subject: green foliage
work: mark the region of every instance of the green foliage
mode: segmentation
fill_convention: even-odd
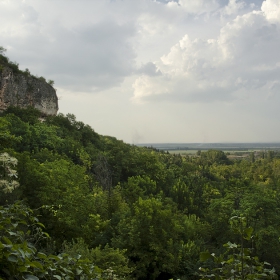
[[[5,64],[4,65],[8,63],[8,59],[4,54],[6,51],[6,49],[1,46],[0,45],[0,73],[2,72],[3,66],[1,64]]]
[[[112,137],[99,135],[89,126],[80,121],[72,114],[43,117],[44,121],[39,120],[41,113],[33,108],[22,109],[10,108],[0,116],[0,151],[18,159],[17,167],[9,167],[17,170],[20,186],[10,194],[1,193],[0,204],[6,205],[19,198],[40,215],[40,219],[53,238],[52,242],[41,241],[36,243],[36,251],[44,252],[48,260],[44,261],[34,253],[36,261],[46,263],[51,266],[55,263],[78,262],[76,251],[82,256],[77,265],[81,265],[82,259],[86,258],[107,271],[102,277],[134,279],[198,279],[199,253],[207,250],[215,253],[214,257],[223,256],[225,264],[216,263],[212,255],[203,269],[217,269],[216,272],[229,273],[227,269],[234,265],[237,272],[243,262],[244,268],[251,262],[254,266],[254,274],[258,273],[258,269],[270,269],[263,261],[267,261],[280,272],[279,260],[280,256],[280,218],[280,160],[277,153],[264,153],[263,159],[258,157],[253,160],[230,161],[223,152],[213,150],[190,157],[170,154],[150,148],[142,148],[127,144]],[[227,221],[234,215],[243,219],[231,219],[231,225]],[[254,239],[247,240],[251,234],[254,227]],[[49,257],[49,254],[57,255],[61,251],[60,257]],[[67,246],[61,247],[66,240]],[[65,255],[66,250],[70,256]]]
[[[43,82],[46,82],[46,79],[42,76],[41,75],[38,79]]]
[[[21,73],[21,71],[19,69],[19,64],[17,62],[13,62],[9,61],[9,69],[10,67],[14,74],[15,73]]]
[[[72,257],[76,257],[77,255],[81,255],[81,257],[89,260],[94,263],[103,270],[103,274],[107,274],[112,273],[113,278],[120,279],[127,278],[130,273],[131,273],[132,269],[128,267],[128,260],[125,254],[125,250],[116,249],[112,248],[107,244],[103,249],[101,246],[91,249],[89,249],[87,244],[85,243],[83,239],[79,238],[76,242],[72,240],[72,243],[63,243],[63,251]]]
[[[41,149],[46,148],[50,150],[58,150],[62,144],[62,140],[57,134],[58,127],[46,124],[46,123],[38,121],[38,111],[30,108],[28,113],[31,115],[29,119],[31,123],[27,123],[23,121],[13,113],[14,114],[8,114],[5,119],[11,126],[10,130],[10,134],[13,134],[13,137],[6,133],[4,134],[7,139],[14,138],[15,141],[11,142],[10,147],[13,142],[13,147],[18,151],[22,151],[39,152]],[[12,107],[9,111],[13,111],[20,116],[22,111]],[[16,140],[21,140],[18,144]]]
[[[2,54],[0,54],[0,63],[4,65],[7,64],[8,64],[8,58]],[[0,64],[1,68],[1,72],[3,70],[3,66],[1,65]]]
[[[4,52],[5,54],[6,50],[4,47],[0,46],[0,53],[2,56]]]
[[[54,81],[52,80],[48,80],[48,84],[52,86],[54,86]]]
[[[24,74],[26,74],[28,76],[32,75],[31,74],[28,68],[26,68],[24,72]]]
[[[79,165],[75,165],[68,160],[62,159],[57,159],[52,162],[45,162],[41,164],[34,160],[29,160],[25,158],[24,164],[19,163],[19,174],[25,174],[20,182],[23,190],[27,197],[29,204],[34,208],[38,208],[44,204],[44,208],[40,210],[43,216],[42,221],[47,225],[47,229],[52,235],[57,236],[57,242],[62,243],[64,239],[69,240],[73,238],[82,237],[89,240],[99,231],[103,228],[107,221],[102,221],[96,211],[93,202],[92,196],[89,192],[89,178],[85,173],[85,168]]]
[[[130,177],[128,178],[128,182],[123,184],[122,187],[122,192],[125,199],[128,203],[132,204],[137,201],[139,197],[144,198],[149,197],[149,195],[156,194],[156,182],[152,180],[147,176],[143,175],[145,176],[136,176]]]
[[[7,153],[4,153],[0,154],[0,190],[4,192],[5,193],[10,193],[19,186],[19,183],[13,178],[17,178],[17,173],[15,169],[13,169],[17,164],[17,159],[13,157],[12,157]]]
[[[220,164],[230,164],[230,162],[226,155],[223,151],[215,150],[210,150],[206,152],[201,152],[200,155],[202,161],[208,164],[215,164],[213,163]]]
[[[38,120],[41,115],[41,112],[33,107],[31,107],[31,106],[25,109],[19,108],[21,107],[15,107],[11,106],[7,108],[4,113],[4,117],[6,115],[12,114],[16,116],[20,119],[20,121],[31,124],[32,125],[40,121]]]
[[[270,264],[266,262],[260,262],[258,257],[252,255],[253,249],[244,247],[244,241],[251,241],[253,238],[253,227],[246,227],[246,219],[243,217],[239,217],[235,216],[230,219],[230,223],[234,232],[241,238],[241,244],[238,244],[229,242],[223,245],[226,249],[225,253],[217,256],[213,253],[211,255],[208,251],[200,254],[200,261],[204,262],[208,261],[208,266],[200,268],[200,275],[202,280],[209,279],[278,279],[274,268],[270,269]],[[210,259],[213,262],[209,262]]]
[[[199,242],[199,231],[202,227],[195,227],[194,224],[200,224],[199,220],[193,220],[177,212],[175,207],[166,200],[164,201],[154,198],[144,200],[139,198],[125,218],[120,221],[118,225],[118,235],[113,240],[113,244],[117,247],[127,249],[127,254],[131,260],[131,264],[136,267],[133,274],[136,279],[154,279],[164,272],[170,276],[175,275],[181,269],[186,273],[186,267],[184,267],[185,258],[193,258],[198,255],[197,246]],[[193,236],[197,236],[196,245],[190,246]]]
[[[22,137],[20,136],[18,136],[18,137],[13,134],[12,135],[11,129],[12,125],[11,124],[7,119],[1,118],[0,119],[0,151],[4,149],[5,148],[9,148],[16,144],[17,144],[21,141]]]
[[[43,226],[33,214],[30,209],[21,204],[17,203],[7,207],[0,207],[0,264],[1,268],[0,275],[0,279],[28,279],[32,280],[39,279],[78,279],[97,279],[101,279],[99,269],[88,261],[80,259],[80,257],[72,258],[65,253],[58,255],[46,255],[45,253],[38,251],[37,247],[40,242],[49,237],[43,230]]]

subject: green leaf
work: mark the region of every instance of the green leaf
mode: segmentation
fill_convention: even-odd
[[[30,265],[30,266],[38,268],[42,270],[44,269],[41,263],[37,261],[33,261]]]
[[[47,259],[47,255],[41,252],[38,252],[37,256],[42,259]]]
[[[200,253],[200,261],[204,262],[205,261],[209,259],[210,257],[211,259],[211,254],[207,251],[205,252]]]
[[[14,232],[10,231],[6,231],[10,234],[9,235],[13,236],[17,236],[18,234]]]
[[[5,236],[3,236],[3,242],[4,240],[7,244],[12,245],[13,244],[10,239],[9,239]]]
[[[231,243],[230,241],[222,246],[225,246],[223,247],[230,248],[231,249],[239,247],[238,246],[238,245],[234,243]]]
[[[244,239],[249,240],[250,240],[252,235],[253,229],[252,227],[249,227],[245,229],[244,232],[245,234]]]
[[[13,254],[11,254],[10,256],[9,254],[8,261],[13,262],[17,262],[18,260],[17,256]]]
[[[28,271],[29,267],[30,266],[25,265],[24,266],[20,266],[18,269],[19,272],[30,272]]]
[[[27,275],[23,277],[25,278],[23,279],[30,280],[39,280],[39,278],[33,275]]]
[[[43,228],[45,228],[45,227],[42,223],[38,222],[35,224]]]

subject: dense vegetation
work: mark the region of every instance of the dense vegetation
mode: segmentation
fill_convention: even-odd
[[[190,279],[271,279],[276,276],[272,267],[280,272],[280,212],[280,160],[274,152],[261,159],[251,159],[231,162],[222,151],[211,150],[192,157],[176,155],[126,144],[112,137],[99,135],[89,126],[79,121],[71,114],[46,117],[44,121],[39,120],[40,112],[32,108],[24,109],[10,108],[0,116],[0,204],[0,265],[0,279]]]

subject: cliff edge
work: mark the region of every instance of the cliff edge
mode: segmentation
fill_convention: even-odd
[[[58,100],[57,95],[55,90],[52,86],[42,79],[33,76],[28,73],[19,72],[15,73],[9,66],[4,65],[0,65],[0,112],[6,110],[10,106],[16,106],[21,108],[25,108],[31,106],[41,111],[43,115],[56,115],[58,110]]]

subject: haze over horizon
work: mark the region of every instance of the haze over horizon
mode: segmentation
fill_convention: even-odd
[[[145,143],[138,143],[139,145],[154,144],[159,144],[157,145],[166,144],[177,144],[181,145],[190,144],[280,144],[280,140],[279,142],[209,142],[205,143],[201,142],[168,142],[164,142],[154,143],[156,142],[149,143],[151,142]]]
[[[270,143],[280,142],[280,109],[280,0],[179,0],[175,1],[163,0],[92,0],[54,1],[40,0],[0,0],[0,45],[7,49],[6,55],[13,61],[18,62],[20,69],[28,68],[32,74],[54,80],[59,100],[60,113],[74,113],[78,120],[90,125],[99,134],[110,135],[129,143]]]

